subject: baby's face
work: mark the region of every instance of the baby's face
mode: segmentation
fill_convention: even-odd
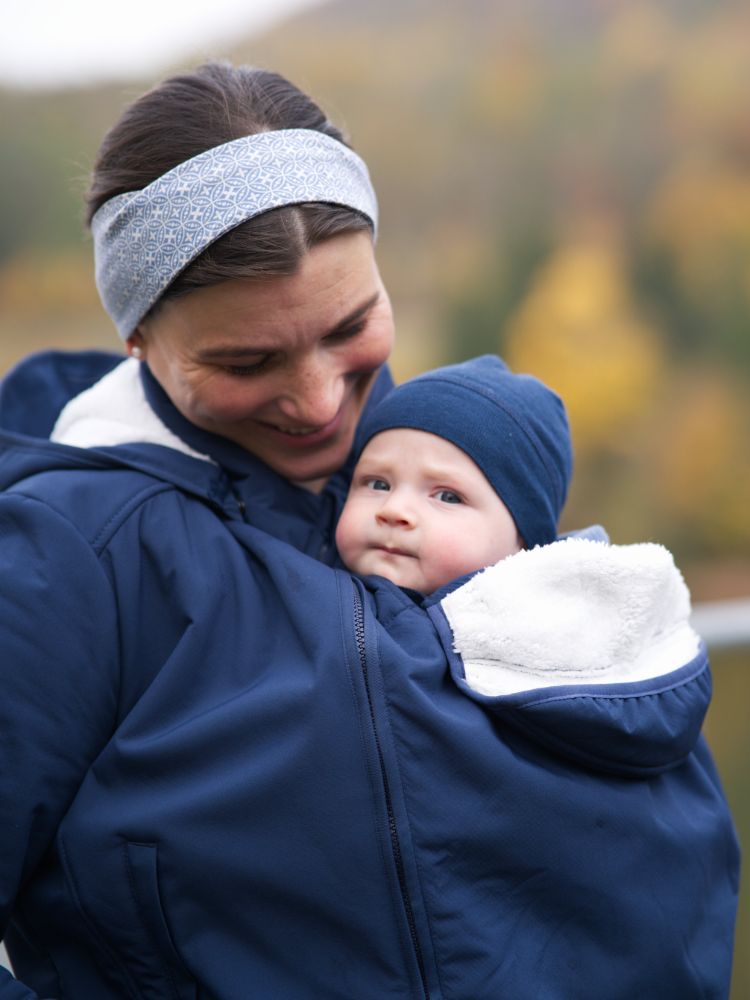
[[[394,429],[379,433],[367,444],[354,471],[352,485],[337,528],[336,541],[342,558],[349,569],[362,575],[378,574],[397,584],[426,594],[459,576],[491,564],[523,548],[513,518],[474,461],[455,445],[430,433],[409,429]]]

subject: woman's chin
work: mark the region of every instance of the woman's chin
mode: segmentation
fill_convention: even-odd
[[[310,450],[306,453],[298,450],[291,454],[280,453],[278,449],[267,458],[261,456],[271,468],[281,476],[296,484],[316,492],[323,488],[328,479],[344,465],[351,447],[351,440],[339,440]]]

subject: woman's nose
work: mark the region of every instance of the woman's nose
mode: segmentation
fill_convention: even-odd
[[[340,410],[345,395],[345,381],[338,369],[330,360],[322,359],[307,364],[302,368],[294,372],[289,384],[278,400],[279,409],[286,415],[307,426],[321,427],[331,422]]]

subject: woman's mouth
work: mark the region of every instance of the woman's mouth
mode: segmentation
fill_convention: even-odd
[[[317,432],[321,428],[311,427],[300,428],[290,427],[286,427],[278,425],[271,425],[277,430],[283,433],[295,436],[307,436]]]
[[[259,421],[263,427],[281,442],[288,446],[308,447],[315,446],[325,443],[338,434],[343,423],[344,406],[330,422],[321,426],[297,425],[293,424],[289,425],[276,423],[268,421]]]

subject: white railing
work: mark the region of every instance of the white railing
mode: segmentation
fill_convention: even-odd
[[[720,601],[700,603],[695,606],[691,618],[691,623],[695,629],[703,638],[709,649],[750,646],[750,599]]]

